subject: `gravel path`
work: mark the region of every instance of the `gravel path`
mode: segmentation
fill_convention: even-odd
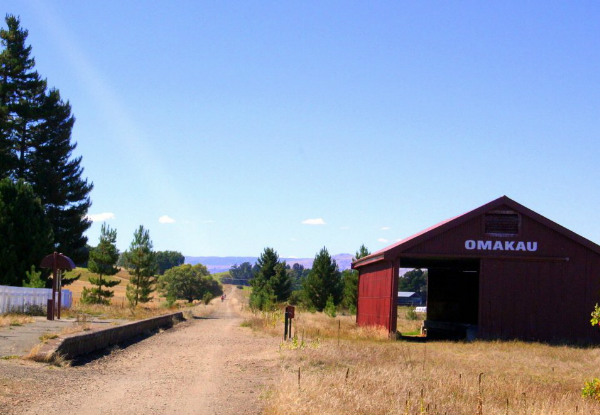
[[[67,413],[86,414],[261,414],[265,395],[277,372],[279,339],[255,333],[239,325],[243,320],[239,313],[239,291],[234,288],[223,303],[218,302],[215,312],[209,318],[196,318],[97,360],[83,366],[59,368],[16,360],[0,360],[0,414],[63,414]]]

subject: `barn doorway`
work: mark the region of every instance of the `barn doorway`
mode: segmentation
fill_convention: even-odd
[[[419,268],[427,271],[425,315],[423,317],[423,333],[429,339],[475,339],[477,332],[479,309],[479,290],[480,260],[405,259],[401,259],[401,267]]]

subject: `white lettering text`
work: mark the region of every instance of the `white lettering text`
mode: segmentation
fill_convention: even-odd
[[[495,240],[497,241],[487,240],[466,240],[464,245],[466,250],[488,250],[511,251],[523,251],[536,252],[538,249],[538,241],[503,241]]]

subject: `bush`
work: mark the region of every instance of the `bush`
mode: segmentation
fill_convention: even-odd
[[[409,320],[413,321],[418,319],[418,316],[414,307],[410,307],[406,312],[406,314],[405,315],[407,320]]]
[[[211,293],[207,292],[203,295],[202,300],[205,305],[208,305],[210,302],[214,297]]]
[[[271,311],[275,309],[276,302],[276,298],[271,288],[267,286],[262,290],[255,292],[253,287],[253,290],[249,300],[249,304],[252,310]]]
[[[35,265],[31,265],[30,271],[25,271],[26,278],[23,282],[23,287],[38,288],[45,288],[45,282],[41,278],[41,271],[36,271]]]
[[[32,316],[46,316],[46,306],[41,305],[37,304],[28,304],[28,303],[21,306],[15,306],[10,309],[8,313],[12,314]]]
[[[596,303],[594,311],[591,313],[591,317],[592,317],[590,321],[591,325],[594,326],[600,325],[600,308],[598,304],[599,303]]]
[[[327,301],[324,309],[324,313],[333,318],[336,317],[336,308],[334,302],[333,296],[330,294],[327,299]]]
[[[296,290],[294,291],[293,291],[288,299],[288,303],[291,305],[295,305],[296,306],[302,304],[303,304],[303,294],[301,290]]]
[[[596,378],[595,378],[588,382],[585,382],[584,388],[582,390],[582,396],[594,399],[598,401],[600,401],[600,379]]]

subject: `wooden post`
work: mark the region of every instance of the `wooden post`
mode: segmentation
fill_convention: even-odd
[[[57,315],[57,319],[61,320],[60,319],[61,317],[62,297],[62,271],[59,269],[57,273],[58,277],[58,282],[57,280],[58,288],[58,300]]]
[[[57,266],[56,261],[57,263],[57,252],[53,252],[53,262],[52,266],[53,272],[52,295],[52,312],[53,320],[56,313],[56,305],[57,281],[58,277]]]

